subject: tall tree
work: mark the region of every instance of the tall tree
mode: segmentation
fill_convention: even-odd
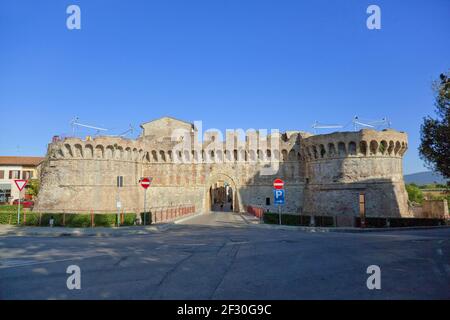
[[[430,169],[437,172],[440,172],[445,178],[450,179],[450,77],[450,71],[445,74],[441,74],[439,80],[435,82],[433,86],[436,96],[435,100],[436,114],[436,119],[429,116],[424,118],[424,121],[421,127],[421,144],[419,148],[420,155]]]

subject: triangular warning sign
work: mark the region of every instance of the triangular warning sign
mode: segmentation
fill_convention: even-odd
[[[28,181],[29,180],[14,180],[14,181],[16,185],[20,192],[21,191],[22,191],[25,186],[27,185]]]

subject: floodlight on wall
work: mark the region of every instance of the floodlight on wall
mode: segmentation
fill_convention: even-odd
[[[81,123],[79,121],[78,123],[79,119],[80,118],[76,117],[71,121],[73,137],[74,135],[75,137],[75,131],[77,127],[82,127],[95,130],[97,131],[96,134],[97,134],[101,131],[108,131],[108,129],[98,127]]]
[[[370,120],[362,119],[356,115],[350,122],[345,125],[335,124],[322,124],[317,121],[311,126],[317,134],[318,129],[341,129],[349,127],[351,125],[353,125],[353,129],[356,131],[362,128],[368,128],[377,129],[382,127],[389,128],[391,127],[391,123],[386,116],[380,120]]]

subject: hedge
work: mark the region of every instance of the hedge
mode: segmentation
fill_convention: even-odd
[[[78,227],[82,228],[91,227],[91,214],[74,214],[52,213],[45,213],[41,214],[41,220],[39,224],[39,213],[31,212],[26,212],[26,221],[24,224],[24,213],[21,209],[20,218],[21,225],[32,226],[49,226],[49,222],[52,216],[54,220],[54,226]],[[117,222],[117,214],[94,214],[94,226],[99,227],[108,227],[115,226]],[[14,225],[17,224],[17,206],[14,210],[0,210],[0,224],[10,224]],[[120,215],[121,225],[126,226],[131,226],[135,224],[136,217],[136,213],[125,213]],[[147,212],[146,221],[147,225],[151,223],[151,214]]]
[[[315,219],[315,226],[320,227],[333,227],[335,226],[334,217],[332,216],[315,216],[314,221]]]
[[[365,227],[368,228],[382,228],[387,227],[387,220],[386,218],[370,217],[366,217],[365,220]],[[359,218],[355,218],[355,227],[361,227],[361,219]]]
[[[368,228],[379,228],[388,227],[388,220],[390,227],[405,227],[426,226],[435,226],[446,225],[446,221],[443,219],[421,218],[392,218],[370,217],[365,217],[365,226]],[[361,219],[356,217],[355,226],[357,227],[361,227]]]
[[[441,219],[435,219],[415,218],[391,218],[389,219],[390,223],[390,227],[402,227],[421,226],[436,226],[445,225],[445,220]]]
[[[15,211],[17,214],[17,206],[13,205],[0,205],[0,212],[6,212]]]
[[[0,224],[17,224],[17,211],[0,211]]]
[[[311,217],[307,216],[288,214],[282,214],[282,219],[281,217],[282,223],[283,225],[304,226],[309,226],[310,222],[310,218]],[[264,213],[263,218],[264,216],[264,223],[271,224],[279,224],[279,214],[277,213]]]
[[[144,214],[145,216],[145,224],[148,225],[149,225],[153,223],[152,219],[152,215],[151,212],[142,212],[141,214],[140,212],[141,222],[143,225],[144,223]]]

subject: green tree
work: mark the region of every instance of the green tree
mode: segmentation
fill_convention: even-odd
[[[30,181],[29,179],[26,189],[26,193],[35,197],[38,195],[39,189],[40,184],[38,179],[31,179]]]
[[[446,74],[440,74],[440,80],[436,81],[433,85],[436,96],[435,100],[436,114],[436,119],[432,118],[429,116],[425,118],[421,128],[421,144],[419,148],[420,155],[430,169],[441,173],[445,178],[450,179],[450,77],[450,71]]]
[[[406,190],[408,194],[408,197],[411,202],[413,202],[421,204],[423,201],[423,194],[421,189],[414,184],[410,184],[406,185]]]

